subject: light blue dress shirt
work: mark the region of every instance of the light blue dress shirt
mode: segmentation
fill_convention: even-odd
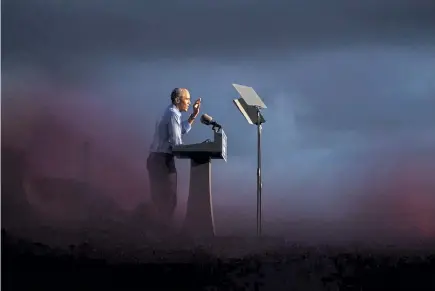
[[[152,143],[150,149],[151,152],[162,153],[172,153],[172,147],[178,145],[182,145],[182,136],[190,131],[191,127],[187,120],[181,122],[181,113],[175,105],[171,105],[166,108],[163,115],[156,123],[155,131]]]

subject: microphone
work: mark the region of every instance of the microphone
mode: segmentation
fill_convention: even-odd
[[[213,127],[222,128],[222,126],[218,123],[215,121],[214,121],[212,117],[206,114],[203,114],[200,119],[201,123],[202,123],[206,125],[212,125]]]

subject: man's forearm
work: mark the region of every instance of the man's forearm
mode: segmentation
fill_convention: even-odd
[[[196,116],[192,115],[194,114],[191,114],[188,119],[189,120],[187,120],[190,125],[192,125],[193,124],[195,119],[196,119]]]

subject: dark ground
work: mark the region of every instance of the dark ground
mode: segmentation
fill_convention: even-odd
[[[320,247],[306,247],[298,245],[283,245],[279,247],[264,247],[255,254],[246,254],[237,258],[218,254],[216,245],[220,244],[224,247],[229,247],[228,239],[223,239],[203,246],[170,252],[144,245],[140,253],[122,248],[108,252],[85,243],[65,249],[55,249],[43,244],[28,241],[14,237],[2,229],[2,290],[172,290],[336,290],[435,290],[435,254],[428,249],[401,250],[397,248],[370,249],[354,248],[350,251],[344,248]],[[242,245],[245,241],[232,238],[232,244]],[[155,263],[144,263],[151,260]]]

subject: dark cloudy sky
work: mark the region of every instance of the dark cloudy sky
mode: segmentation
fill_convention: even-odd
[[[222,123],[228,135],[229,163],[214,162],[214,194],[217,222],[225,220],[224,209],[241,217],[252,217],[255,213],[256,131],[245,122],[231,102],[237,95],[231,83],[253,86],[268,106],[264,128],[264,198],[265,218],[271,225],[275,221],[294,221],[298,219],[344,219],[365,202],[385,194],[391,205],[412,198],[416,203],[401,203],[413,214],[422,212],[415,204],[435,207],[435,90],[435,2],[428,0],[376,0],[356,1],[334,0],[277,1],[240,0],[202,1],[197,0],[148,2],[144,1],[85,0],[68,1],[4,0],[2,4],[2,141],[31,152],[32,168],[30,176],[78,176],[77,158],[64,159],[67,155],[79,152],[81,140],[92,140],[95,156],[93,164],[95,183],[110,190],[119,204],[130,208],[147,199],[145,161],[153,123],[168,103],[170,90],[175,87],[189,87],[193,97],[203,97],[203,110]],[[36,121],[48,114],[76,134],[65,134],[74,141],[63,142],[48,134],[35,134]],[[197,124],[185,142],[201,141],[210,137],[209,129]],[[178,164],[181,181],[188,179],[188,164],[182,160]],[[180,183],[180,214],[187,196],[187,182]],[[425,223],[410,217],[415,226]],[[425,227],[435,233],[435,225]],[[383,212],[382,207],[372,211]]]

